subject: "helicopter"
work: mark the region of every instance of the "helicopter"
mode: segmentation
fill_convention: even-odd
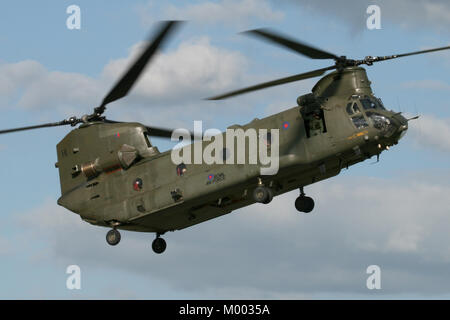
[[[146,47],[92,113],[79,118],[74,116],[62,121],[4,130],[0,134],[42,128],[69,125],[74,127],[56,146],[61,195],[56,203],[81,216],[82,220],[94,225],[110,228],[106,235],[108,245],[117,245],[121,239],[120,230],[156,233],[151,247],[155,253],[162,254],[168,245],[162,237],[166,232],[180,230],[222,216],[240,208],[257,203],[268,204],[275,196],[297,189],[299,193],[294,206],[299,212],[308,213],[314,209],[314,200],[305,194],[304,188],[310,184],[336,176],[343,169],[380,154],[399,142],[408,129],[408,121],[416,118],[406,119],[400,112],[388,111],[380,99],[373,94],[365,69],[361,65],[371,66],[373,63],[402,57],[449,49],[450,46],[388,56],[368,56],[361,60],[347,59],[265,29],[250,30],[245,33],[264,39],[312,59],[330,59],[335,61],[331,66],[271,81],[208,98],[212,100],[224,99],[245,93],[287,83],[321,76],[330,71],[317,82],[310,92],[297,98],[297,105],[287,110],[241,125],[233,125],[226,129],[261,130],[256,139],[272,151],[272,137],[268,132],[276,132],[278,169],[272,174],[261,174],[261,163],[245,164],[211,163],[174,163],[171,151],[160,152],[151,142],[150,137],[173,138],[175,130],[146,125],[136,122],[124,122],[107,119],[104,113],[108,104],[126,96],[145,68],[176,28],[180,25],[179,21],[163,21]],[[199,132],[185,134],[183,139],[194,139],[194,143],[184,147],[183,151],[193,145],[208,146],[212,140],[199,138]],[[223,147],[222,154],[224,160],[232,150]],[[248,150],[243,157],[248,159],[253,155]]]

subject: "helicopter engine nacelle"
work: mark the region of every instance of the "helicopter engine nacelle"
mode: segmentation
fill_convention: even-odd
[[[116,152],[112,153],[106,156],[96,158],[94,161],[87,162],[81,166],[81,172],[89,179],[93,178],[103,172],[109,172],[114,171],[121,168],[126,169],[137,159],[138,155],[136,148],[125,144],[120,147],[120,149]]]

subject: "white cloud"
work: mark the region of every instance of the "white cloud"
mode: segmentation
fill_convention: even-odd
[[[415,141],[422,146],[429,148],[433,148],[443,152],[450,152],[450,119],[448,118],[441,119],[431,115],[421,115],[419,119],[409,123],[409,129],[410,133]]]
[[[0,64],[0,94],[3,96],[12,94],[16,91],[18,87],[28,85],[40,78],[45,71],[45,69],[42,65],[35,61],[29,60],[26,60],[15,63],[7,64]]]
[[[312,214],[298,214],[292,205],[298,192],[292,192],[275,198],[270,205],[254,205],[215,220],[181,231],[165,234],[169,249],[162,255],[154,255],[150,248],[153,235],[122,231],[122,242],[116,247],[108,247],[104,238],[107,229],[93,227],[81,221],[77,216],[49,202],[32,212],[22,215],[21,223],[30,226],[23,231],[32,230],[34,241],[45,241],[48,250],[42,255],[42,261],[58,259],[62,263],[76,262],[85,266],[84,270],[95,268],[106,270],[114,269],[140,277],[144,281],[157,279],[177,292],[190,293],[205,298],[234,298],[239,291],[239,298],[320,297],[326,292],[330,296],[341,294],[368,294],[365,287],[367,265],[378,264],[382,267],[383,294],[408,293],[422,295],[448,293],[450,251],[447,245],[450,239],[447,228],[450,223],[448,194],[450,190],[447,173],[434,181],[412,176],[387,179],[341,177],[307,187],[307,193],[316,199],[316,208]],[[134,284],[130,284],[125,290],[132,290]]]
[[[100,84],[96,80],[80,74],[55,71],[50,71],[37,61],[26,60],[17,63],[5,64],[0,65],[0,91],[5,102],[4,107],[9,108],[13,106],[9,104],[17,98],[17,106],[22,108],[37,109],[64,110],[71,108],[75,110],[87,110],[87,107],[92,107],[93,98],[98,95]]]
[[[423,228],[417,225],[409,226],[405,221],[405,225],[392,232],[389,237],[386,246],[389,251],[400,252],[413,252],[418,250],[421,240],[423,240],[423,234],[422,236]]]
[[[244,56],[237,52],[218,48],[211,45],[208,38],[203,37],[184,42],[174,51],[157,56],[145,74],[141,77],[133,90],[133,95],[142,97],[148,102],[156,101],[161,102],[185,101],[194,98],[198,100],[213,92],[219,91],[241,82],[247,64]],[[109,79],[117,78],[127,67],[142,47],[142,43],[133,46],[128,58],[113,61],[106,65],[103,74]]]
[[[347,24],[355,31],[359,32],[367,30],[366,25],[366,20],[368,16],[365,11],[369,5],[375,4],[379,6],[381,10],[381,21],[382,27],[385,26],[385,22],[398,25],[406,29],[421,30],[425,28],[430,28],[439,32],[449,32],[450,28],[450,2],[447,0],[398,0],[394,1],[384,0],[379,0],[375,2],[368,0],[348,0],[338,1],[316,0],[285,0],[285,2],[296,4],[307,10],[311,10],[320,14],[327,14],[333,19],[339,19],[339,21]]]
[[[444,1],[441,2],[437,1],[433,2],[429,1],[421,1],[420,5],[421,4],[425,10],[424,11],[422,17],[425,15],[425,20],[432,22],[438,25],[450,26],[450,7],[448,1],[444,2]]]
[[[442,81],[430,79],[424,79],[426,80],[409,81],[402,84],[402,87],[407,88],[417,89],[438,90],[446,90],[450,91],[450,84],[447,83]]]
[[[284,17],[284,13],[273,9],[268,1],[264,0],[221,0],[216,2],[210,1],[206,1],[195,4],[189,4],[182,6],[177,6],[170,4],[163,8],[156,15],[154,11],[158,11],[153,1],[149,1],[147,5],[138,7],[138,12],[144,24],[148,24],[153,23],[157,20],[164,19],[187,20],[202,23],[214,24],[218,23],[239,24],[247,23],[249,20],[254,19],[262,21],[281,21]]]
[[[46,71],[36,81],[26,87],[26,90],[19,100],[18,105],[27,108],[62,108],[74,106],[89,107],[93,108],[92,102],[98,95],[102,88],[101,84],[97,81],[87,76],[75,73],[70,73],[55,71]]]
[[[247,62],[245,57],[237,52],[216,47],[210,44],[208,38],[199,38],[183,42],[171,52],[158,54],[143,74],[127,97],[117,103],[123,105],[134,106],[138,105],[145,106],[152,105],[153,115],[159,110],[163,111],[171,104],[186,111],[186,105],[195,101],[201,103],[202,99],[215,93],[223,91],[241,83],[246,71]],[[65,117],[74,114],[79,116],[90,111],[100,103],[102,98],[124,72],[142,47],[141,43],[133,46],[128,57],[111,61],[104,68],[100,78],[95,79],[82,74],[47,70],[44,66],[35,61],[24,61],[17,63],[0,65],[0,91],[5,102],[3,106],[11,108],[15,100],[18,107],[39,110],[48,110],[57,111]]]
[[[248,59],[238,51],[221,48],[211,44],[208,38],[202,37],[184,41],[170,51],[158,53],[151,62],[127,97],[108,105],[106,115],[111,119],[126,121],[141,121],[146,124],[164,127],[176,127],[191,128],[194,120],[204,120],[204,128],[222,126],[228,121],[234,121],[233,116],[238,111],[242,119],[253,120],[255,107],[263,108],[272,101],[279,99],[273,92],[291,94],[292,86],[279,89],[285,91],[269,91],[219,102],[203,100],[204,98],[279,76],[270,74],[256,75],[248,73]],[[9,102],[2,105],[6,108],[25,108],[39,113],[35,122],[54,121],[74,115],[79,117],[84,114],[89,113],[99,104],[108,91],[117,81],[142,48],[143,43],[138,43],[131,47],[127,57],[113,60],[106,64],[98,78],[94,78],[81,74],[48,70],[36,61],[14,64],[5,64],[0,66],[16,76],[0,78],[0,84],[5,83],[3,88],[5,93],[2,97]],[[292,102],[289,106],[295,105],[295,95]]]

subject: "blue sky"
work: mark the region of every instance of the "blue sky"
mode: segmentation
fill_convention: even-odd
[[[76,215],[55,205],[60,193],[54,146],[71,130],[67,127],[38,130],[0,136],[2,223],[0,235],[0,298],[7,298],[297,298],[448,298],[450,285],[450,253],[445,244],[450,240],[448,234],[450,135],[449,81],[450,53],[440,52],[379,63],[366,69],[375,94],[382,98],[387,107],[413,115],[420,114],[401,143],[382,155],[380,164],[372,165],[370,160],[344,171],[337,177],[310,187],[308,193],[316,199],[316,210],[309,216],[297,214],[293,206],[295,192],[278,197],[268,206],[256,205],[183,231],[167,234],[168,250],[161,256],[154,255],[150,247],[154,235],[123,232],[120,246],[110,248],[104,241],[105,229],[86,224]],[[344,1],[338,5],[331,1],[201,0],[197,1],[76,1],[16,1],[5,4],[0,16],[0,109],[0,129],[60,120],[73,115],[80,116],[96,107],[127,65],[138,44],[146,39],[157,21],[176,18],[187,21],[155,61],[129,96],[108,106],[107,115],[113,119],[139,120],[149,124],[170,127],[192,127],[194,120],[204,120],[205,126],[222,129],[233,123],[243,123],[294,106],[297,96],[308,92],[318,78],[257,92],[221,102],[206,101],[202,98],[251,84],[327,66],[330,62],[312,60],[237,33],[254,28],[269,27],[328,51],[357,59],[370,55],[387,55],[449,45],[450,7],[446,1]],[[365,268],[371,264],[380,264],[383,276],[383,290],[374,292],[365,289]],[[82,290],[67,291],[65,268],[71,264],[80,265],[82,272]],[[374,2],[381,7],[382,30],[368,30],[365,25],[367,6]],[[81,30],[68,30],[66,9],[71,3],[81,7]],[[154,139],[161,150],[170,148],[170,142]]]

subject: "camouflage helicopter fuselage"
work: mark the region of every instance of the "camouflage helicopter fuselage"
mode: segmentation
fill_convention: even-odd
[[[243,126],[236,125],[232,128],[279,129],[279,171],[274,175],[261,176],[259,164],[187,164],[185,173],[180,175],[169,151],[160,153],[148,140],[146,127],[138,123],[123,123],[111,124],[100,122],[87,123],[72,131],[57,145],[58,161],[62,195],[58,200],[58,204],[80,215],[82,219],[92,224],[136,231],[163,233],[188,227],[255,203],[251,193],[259,185],[267,186],[277,195],[338,175],[342,169],[367,159],[396,144],[407,129],[407,120],[398,113],[385,110],[380,100],[373,95],[365,70],[360,67],[349,67],[342,70],[330,73],[317,82],[310,94],[299,97],[297,106],[262,119],[256,119]],[[204,141],[198,143],[209,144]]]

